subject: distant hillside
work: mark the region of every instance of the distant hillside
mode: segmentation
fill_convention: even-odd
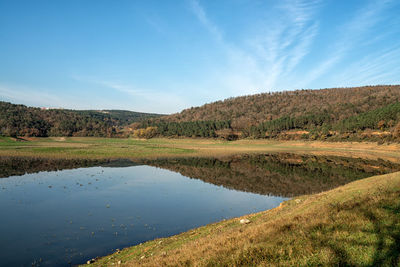
[[[113,136],[119,134],[122,127],[142,120],[161,116],[157,114],[144,113],[121,110],[103,110],[99,111],[91,110],[46,109],[30,107],[23,105],[18,105],[6,102],[0,101],[0,134],[8,136],[101,136]]]
[[[250,124],[255,125],[262,122],[276,119],[285,116],[296,117],[311,113],[317,113],[326,112],[330,114],[332,119],[336,121],[393,103],[400,101],[400,85],[394,86],[372,86],[348,88],[338,88],[315,90],[302,90],[267,93],[237,97],[211,103],[198,107],[183,110],[182,112],[168,116],[166,119],[180,122],[185,121],[212,120],[216,121],[231,120],[234,127],[243,128]]]
[[[395,135],[394,131],[400,132],[400,125],[396,128],[400,120],[400,85],[390,86],[383,85],[348,88],[339,88],[315,90],[300,90],[258,94],[227,99],[184,110],[179,113],[146,121],[140,127],[145,128],[152,126],[157,128],[159,134],[165,136],[222,137],[229,139],[248,137],[261,138],[284,138],[288,139],[301,138],[323,139],[333,136],[337,138],[353,138],[358,139],[366,137],[372,140]],[[378,134],[372,130],[381,130]],[[362,135],[357,131],[366,131]]]
[[[103,119],[111,119],[116,122],[118,126],[126,126],[133,123],[143,121],[141,120],[152,118],[156,118],[165,115],[152,113],[147,113],[137,112],[125,110],[67,110],[85,116],[95,117]]]

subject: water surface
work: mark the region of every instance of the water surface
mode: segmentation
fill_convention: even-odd
[[[135,163],[128,160],[111,161],[107,160],[53,160],[18,158],[0,158],[0,177],[9,177],[0,179],[0,211],[2,215],[0,233],[0,266],[66,266],[83,263],[92,258],[108,254],[119,248],[129,246],[160,237],[170,236],[202,225],[275,207],[290,197],[324,191],[358,179],[399,170],[399,165],[381,160],[368,160],[339,157],[313,156],[281,153],[277,154],[249,155],[220,158],[188,158],[145,160]]]
[[[115,249],[137,244],[154,238],[174,235],[189,229],[224,219],[272,208],[278,205],[284,198],[237,191],[187,178],[178,173],[150,166],[112,167],[96,167],[36,173],[0,179],[0,211],[2,215],[0,233],[1,266],[66,266],[85,262],[91,258],[111,253]]]

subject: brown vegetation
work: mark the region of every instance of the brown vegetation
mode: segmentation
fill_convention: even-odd
[[[395,127],[393,131],[393,136],[397,138],[400,138],[400,121]]]
[[[155,127],[148,127],[144,129],[142,128],[134,130],[133,131],[133,136],[137,138],[144,138],[149,139],[155,137],[157,134],[157,128]]]
[[[400,85],[394,86],[370,86],[350,88],[339,88],[316,90],[307,90],[287,91],[272,93],[265,93],[232,98],[203,105],[199,107],[193,107],[176,114],[171,115],[165,118],[171,121],[182,121],[215,120],[219,121],[226,120],[232,120],[232,127],[242,129],[262,122],[279,118],[286,115],[297,117],[311,112],[315,112],[319,113],[325,110],[331,115],[333,119],[338,121],[342,119],[381,107],[400,100]]]

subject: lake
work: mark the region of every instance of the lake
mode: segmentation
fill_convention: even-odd
[[[187,158],[132,161],[128,160],[81,161],[77,160],[53,160],[18,158],[1,158],[0,177],[8,177],[0,179],[0,211],[2,215],[0,233],[0,266],[68,266],[85,262],[94,257],[109,254],[116,250],[160,237],[170,236],[206,224],[276,207],[283,201],[293,196],[323,191],[358,179],[399,170],[399,166],[382,160],[375,161],[340,157],[322,157],[279,153],[281,154],[248,155],[217,159],[213,158]]]

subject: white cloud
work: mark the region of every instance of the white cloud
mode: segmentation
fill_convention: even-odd
[[[190,1],[191,7],[193,12],[197,18],[206,28],[213,36],[217,41],[222,42],[223,38],[219,28],[210,21],[205,11],[202,6],[201,6],[197,0],[192,0]]]
[[[210,33],[221,47],[226,53],[225,57],[226,63],[223,70],[218,70],[220,78],[216,80],[216,86],[222,87],[225,91],[227,96],[249,94],[272,89],[279,85],[279,81],[284,80],[301,62],[310,51],[314,39],[318,33],[319,25],[314,16],[320,6],[319,1],[288,1],[280,2],[278,6],[272,7],[273,11],[267,15],[271,18],[263,22],[262,25],[254,25],[254,28],[261,29],[253,36],[248,36],[245,45],[231,43],[224,39],[218,26],[211,21],[204,9],[197,0],[192,0],[191,5],[195,16]],[[278,12],[277,16],[271,14]]]
[[[386,83],[400,83],[400,78],[398,74],[400,71],[400,66],[397,64],[400,60],[400,47],[392,47],[382,51],[377,51],[368,55],[344,68],[335,78],[340,83],[349,86],[356,86],[362,84],[382,84],[384,80]]]
[[[376,1],[371,1],[364,7],[355,13],[352,19],[348,22],[343,24],[339,29],[340,34],[336,36],[336,40],[328,49],[327,53],[328,57],[324,58],[310,70],[298,84],[301,88],[309,87],[314,81],[327,75],[327,73],[344,60],[349,53],[355,49],[360,49],[362,46],[369,45],[374,41],[379,41],[381,38],[371,38],[371,34],[368,34],[376,25],[384,19],[384,11],[389,8],[392,1],[383,1],[380,0]],[[341,80],[335,82],[349,86],[350,84],[359,85],[368,84],[366,80],[358,78],[359,84],[350,83],[346,83],[347,79]],[[354,78],[357,74],[355,67],[348,74]],[[374,57],[368,55],[368,61],[374,60]],[[356,62],[356,65],[360,65],[361,62]],[[347,72],[351,70],[346,67]],[[336,80],[339,78],[335,75]]]
[[[395,19],[390,20],[392,27],[386,31],[376,33],[376,27],[387,23],[386,11],[392,7],[395,1],[391,0],[374,0],[363,2],[363,6],[354,12],[352,19],[336,27],[328,26],[334,37],[332,44],[327,44],[319,48],[321,53],[318,58],[317,54],[312,55],[313,62],[311,69],[299,68],[306,57],[313,53],[313,48],[321,30],[319,19],[319,12],[324,5],[323,1],[314,1],[290,0],[277,2],[275,6],[270,6],[265,15],[266,19],[258,25],[252,25],[251,34],[241,43],[233,43],[224,38],[222,31],[208,16],[200,1],[191,0],[192,8],[196,18],[210,33],[225,52],[224,66],[214,71],[215,86],[222,89],[226,96],[249,94],[270,90],[277,90],[315,87],[323,82],[322,87],[328,87],[338,85],[337,77],[342,77],[341,84],[345,86],[392,81],[398,72],[398,67],[393,67],[394,63],[400,59],[396,52],[392,51],[389,56],[382,57],[383,51],[377,51],[361,60],[351,58],[354,62],[351,67],[338,67],[349,61],[349,56],[353,56],[353,52],[368,46],[372,47],[389,36],[399,34],[400,21]],[[357,65],[368,66],[360,67],[357,71]],[[212,94],[216,94],[212,90],[208,91]],[[347,75],[341,73],[347,70]]]

